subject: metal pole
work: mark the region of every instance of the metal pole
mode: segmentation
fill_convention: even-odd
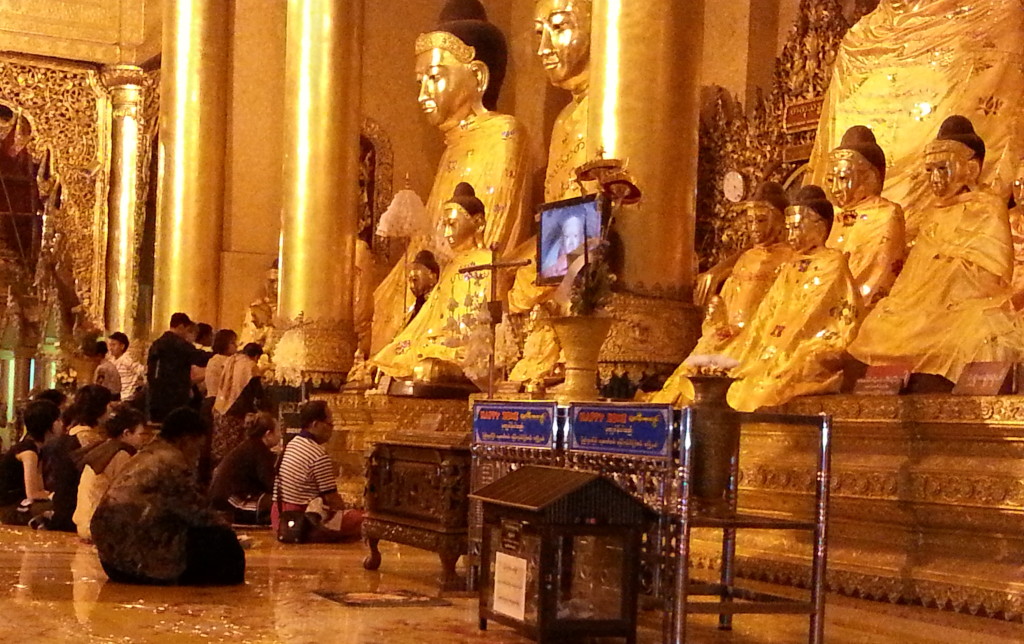
[[[723,528],[723,536],[721,582],[724,587],[721,596],[723,604],[731,603],[733,598],[733,588],[735,581],[735,568],[736,538],[737,532],[735,528]],[[732,455],[730,463],[730,474],[727,492],[727,498],[730,515],[734,518],[737,512],[738,498],[739,443],[737,442],[735,451]],[[719,630],[732,630],[733,614],[724,612],[719,614]]]
[[[676,553],[677,557],[676,566],[675,595],[673,603],[673,617],[671,631],[667,640],[671,644],[682,644],[686,639],[686,608],[688,596],[688,565],[690,541],[690,528],[689,503],[692,467],[691,468],[693,439],[692,434],[692,420],[693,412],[691,408],[686,408],[683,413],[680,429],[680,462],[677,472],[679,483],[678,518],[680,527]]]
[[[827,547],[827,536],[829,513],[832,417],[823,414],[820,427],[821,432],[816,495],[816,524],[814,534],[814,549],[812,567],[811,592],[811,600],[814,610],[810,619],[809,644],[823,644],[824,642]]]

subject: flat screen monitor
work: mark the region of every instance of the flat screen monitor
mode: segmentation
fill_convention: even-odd
[[[604,207],[604,201],[598,194],[543,204],[540,208],[540,229],[538,237],[537,263],[538,269],[537,284],[542,285],[558,284],[564,279],[573,260],[583,255],[584,247],[584,240],[593,240],[587,246],[592,249],[601,238]]]

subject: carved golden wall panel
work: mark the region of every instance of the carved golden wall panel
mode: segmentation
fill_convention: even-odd
[[[937,396],[873,397],[820,395],[791,402],[785,411],[803,414],[829,413],[836,418],[833,453],[832,515],[828,585],[844,593],[891,601],[915,602],[1019,621],[1024,617],[1024,582],[1019,573],[1024,560],[1024,396],[982,397]],[[813,503],[815,435],[771,424],[745,427],[741,457],[741,506],[806,513]],[[800,551],[796,535],[741,535],[739,549],[742,575],[786,583],[806,584],[810,562],[792,554]],[[707,566],[715,557],[711,540],[702,541],[700,563]]]
[[[61,207],[55,214],[54,228],[63,234],[70,257],[77,292],[91,319],[101,321],[103,312],[105,246],[106,238],[106,198],[108,190],[110,106],[108,98],[100,83],[98,70],[92,66],[5,54],[0,57],[0,102],[20,113],[31,123],[33,135],[29,145],[33,155],[40,156],[47,150],[51,151],[57,178],[62,188]]]

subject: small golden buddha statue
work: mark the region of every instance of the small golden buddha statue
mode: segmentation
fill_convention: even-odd
[[[784,240],[785,223],[784,214],[789,202],[780,184],[768,181],[760,186],[752,199],[743,204],[751,247],[699,276],[697,280],[698,288],[706,294],[701,298],[705,311],[701,337],[689,356],[732,355],[731,346],[753,317],[762,299],[775,281],[781,267],[791,256],[792,250]],[[679,366],[660,391],[653,396],[652,401],[662,403],[690,402],[693,396],[693,388],[688,378],[693,372],[688,359]],[[714,295],[717,279],[727,271],[729,275],[722,286],[720,295]]]
[[[521,359],[514,365],[509,374],[508,381],[525,383],[528,389],[552,376],[562,358],[562,352],[558,337],[548,320],[558,315],[557,307],[551,301],[536,305],[529,317],[529,328]]]
[[[265,355],[269,357],[277,338],[275,336],[277,316],[279,280],[279,264],[276,258],[266,273],[264,282],[249,305],[247,309],[239,342],[241,346],[251,342],[259,344],[265,349]]]
[[[793,257],[781,267],[779,274],[763,299],[757,311],[736,340],[729,353],[741,363],[731,374],[738,379],[730,388],[727,401],[738,411],[752,411],[762,407],[780,405],[796,396],[838,391],[841,380],[842,357],[848,344],[854,338],[859,320],[860,299],[844,254],[825,245],[833,223],[834,209],[819,186],[803,186],[786,214],[787,240],[793,251]]]
[[[418,102],[428,121],[444,133],[445,147],[426,206],[428,214],[433,220],[431,233],[412,238],[407,251],[409,261],[422,249],[434,251],[440,264],[445,264],[452,252],[439,233],[443,224],[444,206],[457,184],[464,181],[475,187],[487,213],[482,242],[489,247],[495,243],[500,253],[520,242],[525,231],[522,204],[525,169],[526,132],[514,117],[495,112],[506,69],[508,55],[506,41],[500,30],[488,21],[486,12],[478,0],[449,0],[441,14],[441,23],[437,30],[420,36],[416,42],[416,75],[420,90]],[[377,351],[393,339],[405,320],[405,261],[399,261],[374,292],[372,345]]]
[[[1005,201],[977,188],[986,152],[984,141],[977,135],[970,120],[955,114],[944,121],[935,140],[925,148],[925,168],[936,201],[891,291],[866,318],[858,336],[848,350],[853,357],[869,365],[908,365],[914,373],[932,374],[955,382],[969,363],[979,361],[1015,361],[1024,345],[1009,303],[1013,263],[1013,250]]]
[[[422,308],[429,294],[437,284],[440,273],[440,268],[433,254],[429,251],[423,250],[418,253],[408,269],[409,289],[414,299],[413,303],[409,309],[406,320],[407,324],[412,321]]]
[[[871,130],[864,126],[854,126],[847,131],[840,145],[830,156],[831,166],[826,181],[832,204],[840,210],[826,246],[845,253],[864,305],[869,310],[888,292],[902,268],[905,255],[905,227],[902,209],[899,205],[881,196],[886,170],[885,155]]]
[[[489,298],[491,275],[490,271],[459,272],[466,268],[489,265],[492,253],[484,248],[484,235],[486,224],[484,205],[470,184],[462,183],[456,187],[454,195],[444,206],[444,235],[455,255],[441,273],[436,285],[415,317],[393,340],[374,356],[370,363],[385,374],[397,378],[408,379],[420,374],[423,379],[448,378],[465,372],[467,345],[479,326],[487,323],[481,319]]]
[[[553,126],[545,174],[544,199],[548,202],[581,196],[583,191],[574,171],[590,159],[588,152],[589,86],[591,51],[592,0],[536,0],[534,10],[534,24],[537,46],[537,55],[547,74],[550,84],[571,92],[571,100],[558,115]],[[537,265],[531,264],[518,270],[508,297],[509,310],[513,313],[527,313],[554,294],[555,286],[537,286]],[[516,248],[513,259],[533,259],[536,253],[537,243],[535,237]]]

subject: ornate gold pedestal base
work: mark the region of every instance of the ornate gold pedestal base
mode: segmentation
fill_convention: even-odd
[[[330,320],[300,321],[284,333],[274,349],[275,381],[293,386],[300,386],[307,381],[317,385],[325,383],[342,384],[354,361],[355,341],[352,323]]]
[[[910,602],[1018,621],[1024,616],[1024,580],[1021,576],[1024,544],[1024,396],[982,397],[926,395],[894,397],[821,396],[796,400],[784,410],[801,414],[829,413],[835,416],[834,457],[828,573],[829,587],[848,594],[896,602]],[[752,425],[743,428],[740,463],[741,509],[807,512],[813,505],[813,453],[817,438],[811,433],[774,425]],[[796,553],[807,551],[796,535],[740,534],[738,544],[740,575],[802,586],[809,577],[809,560]],[[697,564],[711,564],[721,553],[710,534],[697,549]]]
[[[624,293],[615,293],[606,315],[616,320],[602,348],[600,359],[600,371],[603,382],[613,375],[628,375],[635,383],[642,376],[662,373],[669,376],[687,356],[699,337],[700,313],[696,307],[686,302]]]

